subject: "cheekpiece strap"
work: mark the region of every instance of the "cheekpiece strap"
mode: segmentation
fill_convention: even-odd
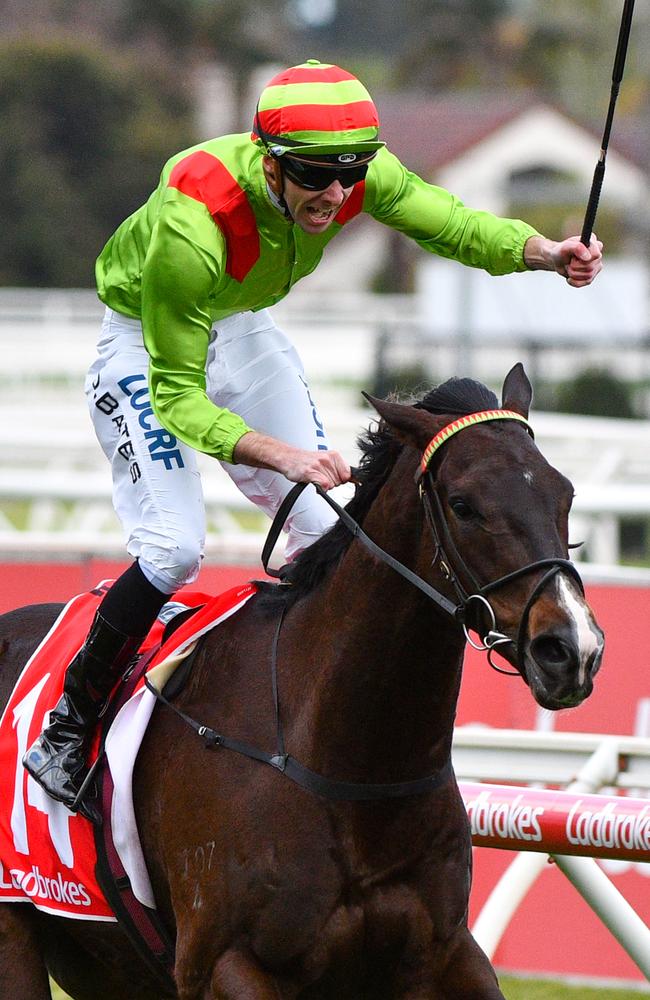
[[[527,419],[520,414],[512,410],[496,409],[477,412],[463,416],[451,422],[435,435],[424,450],[416,478],[420,479],[426,472],[435,453],[450,437],[462,430],[480,423],[498,420],[515,420],[524,424],[529,434],[534,437],[533,431]]]

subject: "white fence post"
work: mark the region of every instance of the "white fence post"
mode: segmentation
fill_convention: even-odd
[[[645,976],[650,980],[650,931],[638,915],[592,858],[572,857],[556,855],[551,858],[571,882],[612,933]],[[549,861],[549,855],[534,852],[517,855],[490,894],[472,928],[473,936],[489,958],[493,958],[499,943],[515,912]],[[589,793],[596,792],[605,785],[615,784],[618,774],[619,741],[614,737],[604,737],[596,750],[581,768],[575,780],[569,784],[567,791]]]
[[[493,889],[480,912],[472,928],[472,935],[488,957],[492,959],[507,927],[519,906],[544,869],[549,863],[549,857],[546,853],[527,852],[518,854],[508,867]]]
[[[593,858],[583,857],[555,856],[554,861],[593,910],[603,922],[645,976],[650,982],[650,930],[601,869]]]

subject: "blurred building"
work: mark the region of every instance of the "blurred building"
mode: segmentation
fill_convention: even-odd
[[[500,214],[508,214],[513,204],[556,203],[560,205],[585,204],[599,150],[600,137],[558,109],[539,100],[534,94],[480,91],[443,95],[436,97],[413,94],[382,95],[377,99],[382,123],[382,135],[390,147],[412,170],[457,194],[465,203]],[[648,179],[642,167],[630,156],[620,151],[613,140],[608,156],[604,199],[627,218],[641,206],[648,207]]]

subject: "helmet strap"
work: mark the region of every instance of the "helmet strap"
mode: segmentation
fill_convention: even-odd
[[[286,182],[284,170],[282,164],[278,158],[276,161],[279,167],[281,182],[281,189],[278,197],[279,205],[283,208],[285,216],[293,222],[293,218],[284,197],[285,186]]]
[[[279,191],[274,190],[269,181],[268,177],[265,177],[267,190],[270,199],[275,208],[282,212],[287,219],[293,220],[284,197],[285,183],[285,179],[284,172],[278,158],[269,153],[268,154],[277,166],[279,175]]]
[[[289,219],[293,221],[293,220],[282,192],[281,194],[276,194],[267,182],[267,190],[270,200],[275,208],[284,214],[285,218]]]

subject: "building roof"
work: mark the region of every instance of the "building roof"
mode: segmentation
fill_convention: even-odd
[[[381,123],[381,137],[392,151],[409,167],[420,174],[429,175],[459,158],[470,149],[532,108],[552,105],[533,92],[471,91],[433,96],[419,92],[389,93],[376,97]],[[623,156],[646,168],[650,160],[650,141],[646,128],[620,116],[615,122],[611,145]],[[602,130],[601,126],[576,121],[564,110],[553,108],[577,127],[592,134],[600,141]]]
[[[530,95],[502,96],[493,99],[493,95],[466,92],[435,96],[418,93],[400,93],[383,95],[376,99],[380,115],[382,137],[393,152],[414,171],[429,173],[461,156],[466,151],[534,105],[535,101]]]

